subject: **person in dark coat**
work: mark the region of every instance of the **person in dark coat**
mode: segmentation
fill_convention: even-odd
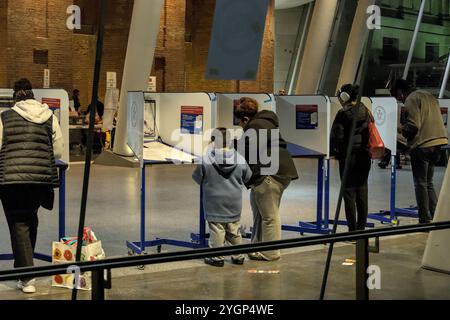
[[[358,87],[348,84],[342,87],[338,93],[338,97],[343,108],[338,113],[332,126],[330,141],[331,147],[330,154],[339,161],[340,177],[343,178],[344,170],[347,161],[350,161],[348,178],[345,187],[344,196],[345,210],[349,231],[364,230],[366,226],[368,215],[368,181],[371,165],[371,159],[368,146],[369,138],[369,132],[370,112],[363,103],[357,104],[358,91]],[[346,159],[350,138],[350,133],[354,119],[356,118],[356,129],[354,137],[350,159]]]
[[[52,190],[60,185],[55,160],[61,158],[63,151],[63,138],[57,119],[46,104],[42,104],[34,99],[31,82],[26,79],[15,82],[14,91],[15,106],[10,110],[1,113],[0,130],[0,196],[10,232],[15,268],[28,267],[33,266],[33,258],[37,238],[38,222],[38,211],[41,206],[49,210],[53,208],[54,194]],[[18,288],[25,293],[34,293],[36,289],[33,280],[24,280],[18,281]]]
[[[259,111],[259,104],[255,99],[245,97],[240,99],[240,105],[235,111],[235,117],[240,121],[240,125],[244,130],[244,135],[237,143],[238,152],[243,154],[253,173],[252,178],[246,184],[251,190],[250,200],[254,219],[252,238],[252,243],[281,240],[281,221],[279,209],[283,193],[293,180],[298,179],[297,171],[292,158],[287,149],[287,144],[280,135],[279,122],[277,115],[273,112],[267,110]],[[280,259],[281,255],[279,250],[257,252],[249,255],[250,260],[271,261]]]

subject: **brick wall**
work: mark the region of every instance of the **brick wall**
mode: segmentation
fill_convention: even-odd
[[[183,31],[175,31],[178,34],[186,32],[189,36],[188,42],[184,42],[184,60],[185,78],[184,91],[231,92],[241,91],[242,92],[272,92],[273,88],[274,69],[274,0],[271,0],[271,4],[269,9],[266,24],[266,29],[261,53],[260,66],[256,81],[214,81],[205,79],[205,70],[208,58],[208,53],[214,15],[215,4],[215,0],[167,0],[166,5],[170,18],[168,22],[167,32],[170,33],[175,28],[183,29]],[[180,72],[183,59],[178,48],[177,44],[172,44],[171,41],[184,41],[184,37],[180,36],[169,38],[165,46],[177,46],[177,51],[170,50],[168,55],[160,49],[163,44],[161,40],[163,36],[164,29],[161,29],[158,43],[157,56],[173,59],[178,62],[172,66],[167,63],[165,80],[166,86],[166,91],[180,91],[178,88],[184,88],[180,84],[179,74],[174,76],[173,68]],[[176,9],[183,5],[180,1],[185,3],[183,4],[188,7],[187,14],[187,19],[170,11],[171,7],[170,4],[174,4]],[[159,76],[154,71],[153,75]],[[171,90],[171,88],[177,88],[176,90]],[[162,82],[160,78],[158,82]]]
[[[0,0],[0,57],[0,88],[6,87],[7,77],[7,69],[6,65],[7,51],[7,8],[8,0]]]
[[[234,92],[238,89],[236,81],[227,81],[205,80],[205,71],[207,63],[209,47],[212,29],[215,6],[215,0],[192,0],[192,23],[191,27],[192,37],[192,42],[186,44],[186,60],[187,78],[186,91],[226,92]]]
[[[158,37],[155,55],[159,62],[154,64],[152,75],[157,76],[157,80],[158,90],[163,90],[169,92],[183,92],[185,89],[185,54],[184,50],[185,36],[185,22],[186,0],[166,0],[161,15],[160,31]]]
[[[87,108],[91,99],[93,76],[93,68],[95,61],[95,57],[96,37],[92,36],[75,34],[73,37],[72,58],[72,88],[80,90],[80,101],[82,109]],[[98,96],[102,98],[102,95]]]
[[[99,93],[100,99],[104,99],[106,88],[106,72],[117,72],[117,88],[121,89],[121,84],[128,40],[131,18],[132,17],[133,1],[127,0],[108,0],[108,6],[107,23],[105,27],[105,34],[103,52]],[[95,51],[96,41],[95,39],[94,50],[94,61],[95,59]]]
[[[35,87],[43,86],[43,70],[48,67],[51,71],[51,86],[55,88],[64,88],[70,94],[75,87],[81,91],[81,104],[86,107],[91,98],[93,71],[95,57],[96,35],[74,33],[66,28],[66,9],[74,0],[45,0],[41,1],[21,0],[8,1],[0,0],[0,43],[8,43],[7,50],[4,45],[0,50],[0,56],[2,63],[0,67],[0,87],[11,87],[14,81],[21,77],[29,77]],[[269,10],[259,71],[256,82],[219,81],[206,81],[204,77],[212,26],[215,4],[215,0],[166,0],[161,16],[161,26],[152,74],[157,76],[158,90],[170,92],[197,91],[240,92],[272,91],[273,82],[274,36],[274,19],[273,0]],[[120,87],[133,4],[131,0],[109,0],[108,18],[106,27],[101,75],[99,98],[104,99],[107,71],[117,72],[118,87]],[[33,60],[33,49],[48,50],[48,64],[35,64]],[[89,7],[90,0],[77,0],[74,2],[93,11],[98,9]],[[87,14],[88,23],[95,25],[95,14]]]
[[[71,62],[72,34],[66,27],[66,9],[72,2],[71,0],[43,1],[15,0],[13,1],[8,1],[8,44],[7,67],[7,76],[6,85],[11,87],[15,80],[22,77],[26,77],[30,79],[35,87],[43,87],[43,70],[47,68],[51,69],[51,87],[69,89],[72,84],[72,66]],[[34,64],[33,49],[44,50],[48,50],[48,64]]]

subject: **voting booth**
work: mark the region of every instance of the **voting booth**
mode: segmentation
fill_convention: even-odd
[[[33,92],[36,100],[40,102],[48,105],[58,119],[61,129],[64,141],[64,149],[61,161],[57,161],[57,165],[59,173],[60,185],[58,192],[59,196],[58,219],[59,217],[58,239],[65,237],[65,195],[66,173],[69,161],[69,97],[66,91],[61,89],[34,89]],[[14,106],[15,102],[13,98],[13,89],[0,89],[0,113],[9,110]],[[43,261],[50,262],[53,260],[50,254],[35,253],[35,258]],[[0,254],[0,260],[13,260],[13,255],[11,254]]]
[[[127,142],[141,164],[141,214],[140,241],[136,242],[127,241],[127,246],[131,254],[143,254],[148,247],[156,247],[160,251],[162,245],[168,245],[192,248],[201,248],[207,246],[207,238],[205,221],[201,204],[199,218],[199,233],[192,233],[190,241],[183,241],[176,239],[157,239],[150,241],[146,241],[146,200],[145,196],[146,184],[146,168],[155,165],[169,165],[192,164],[202,156],[210,143],[211,131],[215,126],[216,102],[216,94],[200,93],[154,93],[138,91],[128,93],[128,105]]]
[[[327,168],[325,162],[329,157],[329,142],[328,135],[330,123],[330,101],[328,97],[320,95],[315,96],[276,96],[276,110],[280,123],[280,132],[282,136],[288,143],[288,149],[293,158],[303,158],[318,159],[317,176],[316,221],[310,222],[300,221],[298,226],[282,225],[283,230],[297,232],[301,234],[309,233],[318,234],[329,234],[329,219],[328,210],[329,189],[326,189],[324,194],[324,179],[328,182]],[[324,208],[324,197],[325,199],[325,211]]]
[[[34,89],[33,92],[36,100],[44,104],[48,105],[58,119],[61,129],[64,141],[64,149],[62,159],[65,163],[69,163],[69,97],[67,91],[60,89]],[[14,106],[13,95],[13,89],[0,89],[0,113],[4,111],[8,110]]]
[[[392,153],[391,184],[389,200],[389,210],[384,209],[377,213],[369,214],[369,218],[384,223],[396,225],[399,224],[398,216],[413,217],[417,217],[417,211],[412,208],[396,208],[396,175],[397,135],[397,131],[400,113],[398,104],[395,98],[389,97],[374,97],[376,98],[363,97],[361,101],[372,113],[377,128],[384,143],[386,148],[390,149]],[[332,124],[337,114],[342,107],[337,98],[331,98],[331,122]],[[368,227],[374,226],[372,223],[368,223]]]
[[[329,156],[329,144],[328,133],[330,130],[330,101],[328,97],[324,96],[276,96],[277,108],[277,112],[280,122],[280,131],[285,140],[313,150]]]
[[[234,116],[234,112],[239,106],[241,97],[248,97],[254,99],[258,102],[260,107],[260,111],[265,110],[276,111],[276,104],[274,96],[272,94],[264,93],[259,94],[249,93],[233,93],[225,94],[217,93],[217,106],[216,127],[224,127],[229,129],[242,130],[239,126],[239,122]]]

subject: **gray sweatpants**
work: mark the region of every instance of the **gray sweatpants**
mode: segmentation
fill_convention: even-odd
[[[250,196],[250,200],[254,219],[252,235],[252,243],[265,242],[281,240],[281,220],[279,212],[279,209],[283,193],[286,188],[272,177],[268,176],[262,183],[252,188]],[[279,259],[282,256],[280,250],[260,252],[265,259],[270,261]]]
[[[208,222],[209,227],[210,231],[209,246],[211,248],[223,247],[225,244],[233,246],[242,244],[242,237],[240,231],[240,221],[230,223],[224,223]],[[236,255],[231,258],[236,259],[242,259],[245,257],[242,255]],[[214,260],[221,261],[225,259],[223,256],[215,257]]]

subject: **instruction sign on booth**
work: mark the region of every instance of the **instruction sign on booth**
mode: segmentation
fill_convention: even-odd
[[[198,135],[203,133],[203,116],[204,114],[203,107],[187,106],[181,106],[181,131],[184,133],[194,134]]]
[[[296,124],[297,130],[312,130],[317,129],[319,123],[318,122],[318,105],[297,105],[296,108]]]

